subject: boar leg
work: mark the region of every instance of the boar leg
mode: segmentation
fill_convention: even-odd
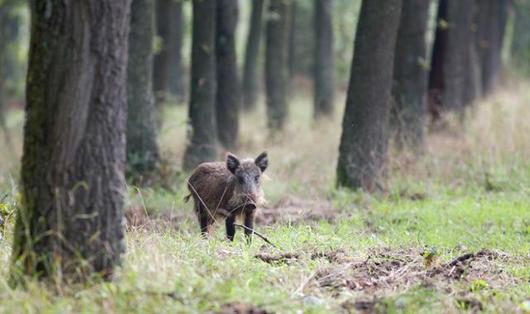
[[[234,226],[235,220],[235,216],[233,215],[229,216],[228,216],[225,221],[227,238],[231,241],[233,241],[235,233],[235,224]]]
[[[202,205],[198,204],[197,203],[196,208],[201,231],[201,233],[205,238],[208,236],[209,222],[209,218],[207,213],[204,209]]]
[[[254,227],[255,213],[256,212],[253,211],[245,213],[244,221],[244,225],[248,228],[245,228],[245,234],[247,238],[247,242],[251,243],[251,237],[253,233]]]

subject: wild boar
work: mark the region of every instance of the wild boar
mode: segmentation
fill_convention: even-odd
[[[193,172],[188,181],[188,187],[190,194],[185,198],[193,197],[194,207],[200,226],[201,233],[207,237],[211,225],[219,220],[225,219],[227,239],[233,241],[235,233],[235,219],[241,219],[245,227],[245,234],[250,242],[254,227],[256,209],[264,203],[264,195],[261,185],[262,174],[268,168],[268,160],[267,153],[263,152],[255,159],[244,159],[240,160],[234,155],[229,153],[226,158],[226,162],[208,162],[200,164]]]

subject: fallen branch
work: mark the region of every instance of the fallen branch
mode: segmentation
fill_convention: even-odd
[[[234,224],[234,226],[236,226],[252,232],[254,234],[255,234],[267,243],[273,247],[277,249],[279,248],[275,245],[266,237],[262,234],[258,232],[253,229],[243,225],[239,224]]]
[[[475,257],[475,254],[473,253],[469,253],[465,254],[456,258],[446,265],[449,266],[455,266],[459,263],[461,263],[464,261]]]

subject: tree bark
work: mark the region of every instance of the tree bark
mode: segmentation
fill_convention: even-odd
[[[129,53],[127,87],[128,110],[127,125],[127,175],[135,180],[140,180],[157,169],[160,158],[157,141],[156,110],[154,103],[152,87],[152,64],[153,58],[152,45],[154,37],[154,0],[132,0],[131,15],[131,22],[129,38]]]
[[[453,1],[449,0],[441,0],[439,5],[438,24],[434,46],[429,86],[430,92],[436,94],[439,102],[438,106],[443,109],[461,111],[476,98],[478,93],[475,78],[479,76],[474,74],[473,64],[477,55],[474,51],[474,37],[472,21],[474,0],[466,0]]]
[[[334,42],[332,16],[332,0],[314,0],[314,29],[315,33],[314,72],[314,118],[319,118],[323,116],[332,116],[334,111],[334,93],[335,71]]]
[[[239,124],[240,90],[236,61],[235,34],[238,16],[238,5],[237,1],[229,0],[217,0],[216,59],[217,80],[216,113],[217,132],[219,141],[226,150],[233,150],[237,147],[238,141]]]
[[[258,68],[258,60],[262,29],[262,24],[263,6],[264,0],[253,0],[252,5],[252,10],[250,20],[250,28],[247,41],[244,67],[243,82],[243,97],[244,109],[248,110],[252,110],[256,107],[259,89]]]
[[[354,50],[354,56],[351,69],[351,74],[343,122],[343,128],[339,150],[339,157],[337,169],[337,185],[353,189],[362,188],[368,191],[373,191],[383,187],[388,141],[388,123],[392,84],[394,53],[401,9],[402,0],[371,0],[362,2]]]
[[[267,119],[268,128],[273,131],[283,129],[288,115],[287,100],[288,68],[288,41],[290,8],[291,2],[288,0],[270,0],[269,3],[267,24],[266,27],[266,48],[265,75],[267,106]]]
[[[498,83],[498,78],[502,64],[501,56],[508,13],[509,0],[476,0],[477,12],[477,45],[480,62],[482,95],[486,96],[492,92]]]
[[[424,133],[427,104],[428,67],[427,58],[427,47],[426,36],[428,24],[430,1],[418,0],[403,0],[403,5],[395,50],[394,71],[394,83],[392,91],[393,100],[391,114],[391,125],[393,129],[397,146],[401,148],[406,148],[421,151],[424,145]]]
[[[289,83],[294,76],[296,62],[297,44],[296,46],[297,38],[297,29],[296,27],[297,21],[298,5],[297,0],[291,0],[289,12],[288,41],[288,73]]]
[[[21,174],[22,203],[17,215],[12,256],[15,265],[22,273],[39,277],[64,276],[73,279],[83,278],[87,273],[97,272],[105,277],[110,276],[124,251],[123,206],[125,158],[126,88],[127,46],[130,6],[130,0],[88,0],[80,1],[51,0],[32,2],[32,25],[27,86],[26,122],[24,130],[24,144]]]
[[[181,55],[182,37],[183,18],[182,9],[182,0],[156,0],[156,23],[157,33],[161,41],[161,45],[160,49],[154,58],[154,69],[153,74],[154,90],[158,102],[165,102],[168,98],[168,94],[173,93],[177,95],[177,99],[183,99],[184,91],[184,86],[182,78],[182,59]]]
[[[156,32],[161,42],[158,52],[154,55],[153,83],[153,87],[157,102],[157,104],[164,102],[169,91],[170,63],[169,45],[167,44],[171,41],[170,32],[170,25],[171,21],[170,10],[170,4],[173,0],[156,0]]]
[[[516,0],[514,3],[515,20],[514,21],[513,37],[511,47],[511,59],[514,66],[519,72],[525,75],[530,74],[530,32],[527,30],[530,30],[530,3],[525,0]]]
[[[444,76],[445,78],[444,63],[446,56],[448,41],[447,23],[448,15],[448,0],[439,0],[438,9],[436,19],[436,28],[432,52],[429,75],[428,90],[428,110],[431,117],[432,121],[440,120],[442,108],[442,97],[445,86]]]
[[[216,6],[217,0],[193,1],[193,28],[192,43],[191,76],[191,88],[189,104],[189,114],[188,143],[184,157],[183,169],[190,170],[202,162],[214,160],[217,154],[217,136],[215,106],[217,84],[216,83],[215,39],[216,35]]]
[[[170,69],[169,86],[169,92],[175,95],[178,103],[182,103],[186,98],[185,81],[184,70],[182,62],[182,46],[184,30],[183,0],[179,0],[177,1],[173,0],[170,4],[169,10],[173,16],[170,20],[170,39],[168,44]]]

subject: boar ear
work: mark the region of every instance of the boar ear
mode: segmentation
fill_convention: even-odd
[[[266,152],[262,152],[255,160],[255,164],[259,167],[262,172],[264,172],[268,166],[268,157]]]
[[[226,162],[227,168],[231,173],[235,174],[236,171],[240,164],[240,163],[237,157],[234,155],[230,153],[228,153],[226,158]]]

